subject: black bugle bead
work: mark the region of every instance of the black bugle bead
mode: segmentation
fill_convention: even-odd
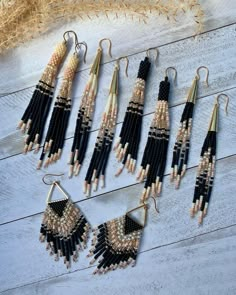
[[[165,77],[165,80],[160,82],[159,87],[159,91],[158,98],[159,102],[161,100],[168,101],[169,94],[170,88],[170,84],[168,80],[168,77]]]
[[[145,81],[147,80],[147,78],[150,68],[151,64],[148,57],[144,57],[146,58],[140,62],[137,78],[139,78]]]
[[[99,258],[107,249],[108,248],[104,247],[99,250],[95,250],[93,253],[95,254],[94,257],[95,260]]]

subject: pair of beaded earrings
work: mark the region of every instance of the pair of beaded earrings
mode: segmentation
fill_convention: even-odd
[[[31,99],[24,113],[18,126],[24,133],[26,132],[24,151],[26,153],[31,150],[35,144],[35,153],[39,150],[42,141],[46,120],[48,116],[53,97],[57,74],[67,52],[70,34],[73,34],[75,39],[75,50],[69,59],[65,69],[62,84],[59,93],[55,102],[43,148],[38,165],[38,169],[40,168],[47,152],[48,154],[48,158],[45,163],[45,167],[51,163],[56,161],[60,158],[64,143],[64,140],[69,118],[71,107],[71,97],[73,80],[79,64],[79,53],[81,46],[85,46],[84,58],[84,62],[86,61],[87,45],[85,42],[78,42],[78,37],[74,31],[66,31],[63,36],[63,41],[58,44],[38,83]],[[68,36],[68,41],[65,37]]]
[[[58,180],[51,183],[45,182],[45,177],[50,176],[61,176],[53,174],[48,174],[44,176],[43,181],[46,184],[51,185],[46,202],[47,206],[43,216],[40,232],[40,242],[47,242],[46,247],[57,262],[62,256],[67,269],[71,266],[72,259],[75,262],[78,258],[78,253],[86,247],[90,230],[90,226],[87,220],[79,208],[70,200],[69,196],[61,186]],[[148,205],[144,203],[129,211],[124,215],[104,223],[93,229],[94,236],[92,242],[92,246],[87,257],[94,256],[90,263],[92,264],[99,259],[97,267],[93,274],[104,273],[110,270],[114,270],[117,268],[123,268],[129,265],[135,265],[142,233],[146,223]],[[140,209],[144,209],[144,215],[143,222],[137,221],[131,213]],[[65,197],[57,200],[51,200],[53,191],[57,188]]]

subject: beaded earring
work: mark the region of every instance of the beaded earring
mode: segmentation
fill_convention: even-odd
[[[67,268],[70,268],[72,258],[74,262],[77,261],[79,251],[86,247],[90,227],[86,219],[80,210],[71,200],[69,196],[61,186],[58,180],[51,183],[45,182],[45,177],[50,176],[60,176],[62,175],[50,174],[46,174],[43,178],[43,182],[48,185],[51,185],[48,195],[46,203],[47,206],[44,213],[40,230],[40,242],[47,242],[46,249],[50,251],[50,255],[54,255],[55,261],[59,261],[59,257],[63,257]],[[64,198],[52,201],[51,198],[56,187],[64,196]]]
[[[200,225],[206,215],[212,191],[213,184],[214,180],[216,160],[217,135],[218,129],[218,121],[219,105],[219,98],[222,96],[226,98],[225,112],[227,116],[227,110],[229,101],[229,97],[225,94],[220,94],[216,97],[216,101],[214,105],[208,130],[207,135],[204,141],[201,152],[199,165],[198,166],[193,200],[192,205],[190,212],[192,218],[199,210],[200,212],[198,221]]]
[[[84,187],[84,193],[88,196],[90,195],[91,183],[93,183],[93,188],[96,192],[99,180],[99,178],[102,182],[102,187],[104,187],[105,176],[105,172],[108,160],[112,145],[116,123],[117,114],[118,108],[118,100],[117,102],[118,94],[118,86],[120,63],[120,59],[126,59],[126,76],[128,76],[127,72],[128,66],[129,61],[127,57],[120,57],[116,62],[110,87],[109,94],[107,102],[104,113],[103,112],[102,120],[99,131],[96,141],[94,150],[91,158],[89,167],[85,178]]]
[[[133,92],[131,97],[127,108],[122,126],[118,140],[114,148],[118,162],[122,162],[122,167],[117,171],[116,176],[120,175],[124,168],[127,168],[128,171],[134,173],[137,157],[141,134],[142,123],[145,93],[145,86],[151,64],[149,60],[149,51],[152,49],[156,49],[156,61],[159,53],[158,48],[151,48],[147,50],[147,56],[144,60],[140,62],[138,73]]]
[[[44,159],[47,152],[48,156],[46,161],[44,167],[46,167],[50,164],[57,161],[60,158],[64,144],[65,137],[70,114],[71,108],[71,97],[73,81],[79,62],[79,53],[82,44],[85,48],[84,57],[84,62],[86,62],[87,45],[84,41],[75,45],[75,52],[71,56],[69,60],[65,70],[61,87],[59,93],[55,102],[48,129],[42,152],[38,164],[37,169],[40,169]],[[76,51],[78,47],[79,51]]]
[[[98,265],[93,273],[94,274],[101,274],[119,268],[124,268],[128,266],[128,265],[135,266],[142,234],[144,228],[146,224],[147,216],[148,205],[144,203],[139,206],[129,211],[124,215],[104,223],[93,229],[94,235],[92,242],[92,247],[87,256],[88,257],[94,256],[89,265],[95,263],[99,258]],[[132,217],[133,212],[140,209],[144,209],[144,215],[143,222],[138,221],[137,218]],[[155,202],[155,208],[157,212],[156,204]]]
[[[75,38],[75,42],[77,42],[77,34],[73,31],[66,31],[63,36],[64,40],[57,45],[35,89],[32,97],[18,125],[22,132],[26,134],[25,140],[24,153],[32,150],[34,144],[36,145],[34,150],[38,151],[42,140],[45,125],[46,121],[50,108],[53,97],[56,77],[67,50],[67,44],[66,35],[71,36],[68,34],[73,33]]]
[[[145,178],[145,183],[143,192],[141,200],[143,202],[148,199],[149,195],[154,196],[160,196],[166,163],[168,146],[169,138],[169,113],[168,102],[170,87],[170,83],[167,76],[168,70],[174,70],[175,74],[174,81],[176,80],[177,73],[176,68],[170,67],[166,69],[165,76],[165,80],[160,82],[158,99],[153,119],[149,130],[148,137],[143,156],[140,170],[138,174],[137,178],[141,183]]]
[[[174,147],[171,168],[171,181],[176,180],[176,189],[179,188],[180,182],[186,172],[189,155],[190,143],[191,132],[194,107],[197,99],[198,82],[200,78],[199,71],[201,69],[206,69],[206,78],[205,82],[208,88],[208,83],[209,71],[207,67],[202,66],[197,69],[195,77],[190,88],[180,122],[180,126],[177,135],[176,141]]]
[[[99,46],[97,50],[97,53],[91,68],[89,78],[84,91],[78,113],[74,135],[73,143],[71,148],[70,161],[69,159],[70,168],[69,177],[72,177],[73,174],[78,175],[86,153],[89,137],[93,116],[96,97],[98,88],[98,84],[100,65],[103,53],[102,42],[107,40],[109,43],[108,53],[111,58],[111,48],[112,44],[110,39],[104,38],[99,41]]]

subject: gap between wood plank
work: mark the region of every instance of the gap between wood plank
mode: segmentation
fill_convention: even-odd
[[[193,35],[186,37],[173,41],[165,43],[164,43],[158,46],[151,46],[153,47],[162,48],[162,47],[177,43],[189,39],[194,38],[198,38],[198,36],[201,36],[208,33],[222,29],[227,27],[232,26],[236,24],[236,22],[232,22],[234,23],[229,24],[202,32],[201,33],[197,35]],[[21,91],[29,89],[36,86],[36,84],[34,84],[34,85],[11,92],[7,93],[0,93],[0,99],[3,97],[14,94]],[[146,50],[142,50],[126,55],[129,57],[137,55],[141,53],[146,52]],[[116,59],[112,59],[109,61],[101,63],[101,66],[111,63],[112,63],[117,60]],[[78,73],[86,71],[90,69],[90,67],[79,70],[75,72]],[[57,77],[56,80],[57,81],[63,77],[63,75],[61,75]]]
[[[107,194],[113,193],[120,190],[127,189],[127,188],[135,186],[141,184],[139,183],[144,183],[144,181],[142,182],[137,182],[133,184],[119,188],[103,193],[94,196],[88,197],[90,198],[85,198],[81,200],[72,203],[74,203],[75,204],[87,201],[95,198],[100,197]],[[2,226],[15,222],[22,220],[39,215],[43,213],[45,211],[42,211],[37,213],[29,215],[19,218],[7,222],[1,223],[0,222],[0,226]],[[216,162],[218,162],[222,160],[236,156],[236,154],[231,154],[233,155],[229,155],[216,160]],[[194,169],[198,167],[198,165],[193,166],[186,169],[188,170],[186,171]],[[165,177],[171,174],[169,173],[167,173],[163,175]]]
[[[236,224],[232,224],[230,225],[203,233],[190,237],[186,238],[173,242],[168,243],[151,248],[150,249],[138,252],[139,256],[140,255],[144,253],[156,250],[180,243],[183,242],[187,241],[200,237],[205,236],[212,233],[234,227],[236,226]],[[78,272],[79,272],[92,268],[94,268],[98,265],[92,265],[94,266],[90,266],[79,269],[58,275],[50,277],[33,282],[26,284],[21,285],[17,287],[11,288],[5,290],[0,292],[0,294],[13,290],[19,289],[24,287],[47,281],[68,275]]]
[[[217,95],[217,94],[222,93],[226,91],[230,91],[236,89],[236,85],[235,87],[228,88],[221,90],[223,91],[218,91],[213,93],[209,95],[205,95],[197,97],[197,101],[198,100],[212,96]],[[23,154],[23,152],[19,152],[19,153],[14,154],[1,158],[0,157],[0,161]],[[169,106],[169,109],[182,105],[186,103],[186,101],[185,102],[179,103],[178,103],[174,105]],[[154,114],[155,111],[154,111],[152,112],[151,112],[143,114],[143,117],[153,114]],[[65,137],[65,141],[69,140],[75,137],[73,136],[71,136],[66,138]],[[90,131],[90,134],[99,130],[99,128],[98,128]],[[116,126],[121,124],[124,122],[122,121],[116,123]],[[39,150],[42,149],[43,145],[42,143]],[[31,152],[34,152],[35,148],[34,149],[33,147]],[[24,137],[24,134],[23,135]]]

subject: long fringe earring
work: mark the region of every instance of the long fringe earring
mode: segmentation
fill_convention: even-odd
[[[180,126],[177,135],[176,141],[174,147],[171,168],[171,181],[175,180],[176,184],[176,189],[179,188],[180,182],[186,172],[189,155],[190,143],[191,132],[194,107],[196,102],[197,96],[198,82],[200,78],[199,71],[201,69],[206,69],[206,78],[205,82],[208,87],[208,82],[209,72],[208,68],[204,66],[200,66],[196,71],[196,75],[193,81],[190,89],[188,94],[187,101],[184,108],[180,122]]]
[[[77,42],[77,34],[73,31],[66,31],[63,36],[64,40],[57,45],[35,89],[32,97],[18,125],[22,132],[26,134],[25,140],[24,153],[32,150],[34,144],[36,145],[34,150],[38,151],[42,140],[45,125],[46,121],[50,108],[53,97],[56,78],[58,72],[61,64],[65,56],[67,50],[67,46],[66,35],[71,36],[68,34],[73,33],[75,37],[75,42]]]
[[[148,199],[149,195],[154,196],[160,196],[165,168],[166,164],[168,145],[169,139],[169,111],[168,102],[170,86],[170,83],[167,76],[168,70],[174,70],[175,74],[174,81],[176,81],[177,72],[175,68],[170,67],[166,69],[165,76],[165,80],[160,82],[158,99],[153,119],[149,130],[148,137],[143,156],[141,164],[141,168],[138,174],[137,179],[141,182],[146,178],[141,200],[143,202]]]
[[[128,266],[128,265],[135,266],[143,230],[146,225],[148,205],[146,203],[142,203],[141,205],[129,211],[124,215],[104,223],[93,229],[94,235],[92,242],[92,246],[87,257],[94,257],[90,262],[91,265],[95,263],[98,259],[98,264],[93,274],[103,274],[111,270],[114,270],[118,268],[124,268]],[[144,209],[144,213],[143,222],[132,216],[133,212],[140,209]],[[155,200],[154,199],[155,206],[155,210],[158,212]]]
[[[145,86],[151,64],[149,60],[149,51],[152,49],[156,49],[156,61],[159,53],[158,48],[151,48],[147,50],[147,55],[144,60],[140,62],[138,73],[133,92],[131,97],[127,108],[122,126],[118,140],[114,148],[118,162],[122,162],[122,167],[117,170],[116,176],[120,175],[124,168],[126,167],[128,171],[134,173],[137,157],[141,134],[142,123],[144,103],[145,93]]]
[[[72,177],[73,174],[77,176],[79,172],[84,159],[87,148],[92,121],[93,117],[95,102],[96,97],[98,88],[98,82],[100,66],[101,61],[103,52],[102,43],[104,41],[108,41],[109,43],[108,53],[111,58],[111,48],[112,44],[110,39],[106,38],[100,39],[98,50],[97,48],[97,53],[91,68],[89,78],[84,91],[78,113],[74,135],[73,145],[72,143],[70,158],[69,162],[70,166],[69,177]]]
[[[199,165],[198,166],[193,200],[192,205],[190,212],[191,217],[195,217],[194,216],[199,210],[200,212],[198,221],[200,225],[206,215],[212,191],[215,173],[216,157],[217,138],[218,126],[219,99],[222,96],[226,98],[226,102],[225,111],[227,116],[227,110],[229,101],[229,97],[225,94],[219,94],[216,98],[216,100],[211,117],[207,135],[204,141],[201,152]]]
[[[57,161],[60,158],[64,144],[64,141],[68,124],[71,108],[71,97],[73,81],[79,62],[79,55],[77,51],[77,46],[80,50],[82,44],[85,47],[84,62],[86,62],[87,44],[85,42],[77,43],[75,47],[75,52],[71,56],[66,67],[60,91],[55,102],[47,133],[45,141],[38,165],[36,169],[40,169],[44,159],[47,152],[48,156],[44,166],[46,167],[50,164]]]
[[[48,176],[61,176],[54,174],[46,174],[43,179],[43,182],[48,185],[51,185],[46,202],[47,206],[43,216],[43,218],[40,230],[40,242],[47,242],[46,249],[50,251],[50,255],[54,255],[55,261],[59,261],[59,257],[63,257],[67,268],[70,268],[72,258],[75,263],[78,257],[78,252],[84,248],[86,248],[88,236],[90,229],[90,227],[86,219],[83,215],[79,208],[75,206],[57,180],[49,184],[44,179]],[[52,201],[51,196],[56,187],[64,196],[64,198]]]
[[[88,196],[90,195],[91,183],[93,183],[93,188],[96,192],[98,184],[100,178],[102,182],[102,187],[104,187],[105,173],[106,168],[113,141],[114,133],[116,122],[118,106],[118,100],[117,102],[118,92],[118,84],[120,64],[120,60],[124,58],[127,62],[126,67],[126,76],[128,76],[127,72],[128,66],[129,61],[127,57],[120,57],[117,61],[114,70],[109,92],[107,103],[102,117],[102,121],[100,127],[95,146],[88,170],[85,178],[84,187],[84,193]]]

